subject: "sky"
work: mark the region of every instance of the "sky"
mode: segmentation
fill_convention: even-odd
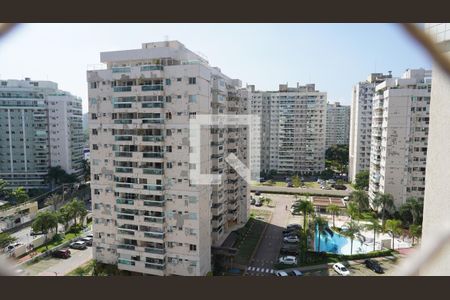
[[[206,57],[211,66],[218,66],[228,77],[241,79],[243,84],[254,84],[258,90],[277,90],[280,83],[287,83],[291,86],[315,83],[318,90],[327,92],[329,102],[339,101],[344,104],[350,104],[352,86],[358,82],[365,80],[370,73],[392,71],[393,76],[400,76],[407,68],[431,68],[432,63],[430,57],[397,24],[272,24],[183,24],[179,23],[167,24],[54,24],[22,24],[0,41],[0,79],[23,79],[28,76],[33,80],[50,80],[58,83],[59,88],[83,98],[83,112],[87,112],[87,92],[86,71],[89,65],[100,64],[100,52],[141,48],[142,43],[168,40],[178,40],[189,49]]]

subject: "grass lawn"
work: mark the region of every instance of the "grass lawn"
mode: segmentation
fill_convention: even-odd
[[[92,273],[94,269],[94,260],[91,260],[81,266],[68,273],[67,276],[92,276]]]
[[[46,243],[34,249],[38,253],[42,253],[53,248],[71,240],[83,234],[83,230],[81,230],[77,232],[70,232],[65,234],[63,239],[60,234],[56,235],[49,241]],[[86,228],[91,228],[92,222],[91,222],[86,225],[88,227]]]
[[[311,188],[320,189],[320,184],[316,182],[304,182],[304,184],[307,188]]]
[[[267,223],[266,222],[271,214],[269,211],[259,210],[252,210],[250,219],[247,223],[239,232],[240,236],[237,243],[238,252],[235,258],[235,262],[243,265],[247,265],[254,250]]]

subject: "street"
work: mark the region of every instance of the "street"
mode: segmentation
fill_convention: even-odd
[[[267,226],[255,255],[247,268],[247,274],[251,276],[268,276],[274,274],[273,266],[277,261],[283,238],[282,232],[285,228],[291,215],[288,209],[286,211],[286,207],[290,208],[295,199],[294,195],[285,195],[263,194],[260,196],[270,198],[275,206],[273,209],[265,206],[260,208],[256,207],[253,209],[263,209],[272,211],[272,217],[269,224]]]
[[[87,249],[83,250],[70,249],[71,253],[71,257],[67,259],[55,258],[51,257],[47,257],[36,263],[27,266],[23,265],[22,268],[28,276],[62,276],[72,271],[78,267],[86,263],[93,258],[93,252],[92,247],[88,247]]]

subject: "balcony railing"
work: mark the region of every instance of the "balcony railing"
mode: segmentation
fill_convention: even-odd
[[[142,103],[142,108],[162,108],[164,107],[164,103],[160,102],[145,102],[147,103]]]
[[[144,189],[149,190],[160,191],[164,190],[164,187],[161,185],[154,185],[146,184],[148,185],[144,185]]]
[[[149,168],[144,168],[143,171],[144,174],[157,175],[161,175],[165,172],[164,171],[163,169]]]
[[[135,250],[135,246],[134,245],[120,244],[117,246],[119,249],[134,250]]]
[[[162,136],[143,136],[142,139],[143,141],[150,142],[160,142],[164,141],[164,137]]]
[[[146,66],[141,66],[140,70],[143,71],[148,71],[159,70],[163,70],[163,66],[161,65],[148,65]]]
[[[133,172],[133,168],[129,167],[116,167],[115,170],[115,172],[120,173],[131,173]]]
[[[141,88],[142,91],[162,91],[163,89],[163,85],[143,85]]]
[[[113,91],[116,92],[131,92],[131,88],[133,87],[130,86],[117,86],[113,88]]]
[[[164,153],[162,152],[144,152],[143,155],[144,158],[162,158],[164,157]]]
[[[132,136],[130,135],[119,135],[115,136],[115,141],[132,141]]]
[[[164,239],[165,234],[161,232],[144,232],[144,236],[150,238]]]
[[[145,252],[150,253],[156,254],[160,254],[162,255],[166,253],[165,249],[161,248],[155,248],[145,247]]]
[[[144,206],[159,207],[163,207],[165,204],[165,200],[159,200],[161,201],[153,200],[145,200],[144,202]]]
[[[164,223],[165,219],[164,217],[144,217],[144,221],[146,222],[157,223],[161,224]]]
[[[164,123],[164,119],[162,118],[143,118],[142,121],[143,124],[160,124]]]

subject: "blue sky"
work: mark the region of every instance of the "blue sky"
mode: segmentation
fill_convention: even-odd
[[[84,111],[87,111],[87,95],[86,72],[88,64],[98,64],[101,51],[133,49],[140,48],[142,43],[168,39],[178,40],[191,50],[204,54],[212,66],[218,66],[229,77],[242,79],[243,84],[255,84],[257,89],[266,90],[274,90],[278,88],[278,84],[287,82],[291,85],[314,83],[319,90],[328,92],[328,101],[340,101],[346,104],[350,104],[351,88],[355,83],[366,78],[369,73],[392,71],[394,76],[400,76],[406,68],[431,68],[431,60],[420,47],[395,24],[23,24],[0,42],[0,79],[21,79],[28,77],[34,80],[49,80],[57,82],[60,88],[83,98]]]

